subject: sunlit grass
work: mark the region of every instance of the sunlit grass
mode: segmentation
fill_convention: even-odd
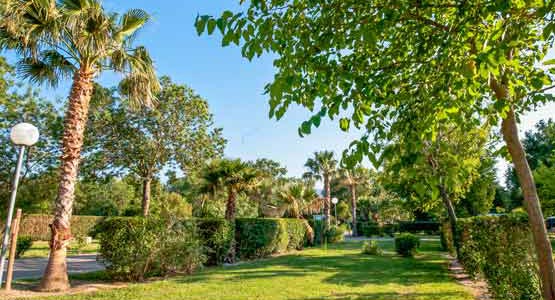
[[[34,241],[31,248],[24,253],[21,258],[31,258],[44,257],[48,257],[49,251],[48,241]],[[68,255],[88,254],[97,253],[99,246],[98,241],[93,240],[91,244],[86,245],[86,246],[78,252],[74,242],[70,243],[70,247],[68,251]]]

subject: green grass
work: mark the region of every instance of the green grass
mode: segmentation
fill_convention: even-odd
[[[31,248],[24,253],[21,258],[29,258],[44,257],[48,257],[49,250],[48,241],[34,241]],[[93,240],[93,242],[85,247],[85,248],[81,250],[80,254],[92,254],[97,252],[99,247],[98,241]],[[70,248],[67,255],[75,255],[79,254],[76,248],[71,246],[74,245],[73,241],[70,245]]]
[[[341,299],[408,300],[469,300],[473,299],[466,289],[448,276],[446,268],[446,261],[439,250],[439,243],[435,241],[424,242],[420,253],[414,258],[401,258],[393,253],[393,242],[384,240],[379,245],[386,250],[384,256],[379,257],[360,254],[362,242],[347,242],[328,246],[327,249],[319,248],[308,249],[294,254],[246,263],[231,267],[208,268],[192,276],[180,276],[154,282],[133,284],[126,288],[100,291],[92,294],[82,294],[62,297],[58,296],[47,299],[65,299],[69,300],[100,299],[112,300],[123,299],[169,300],[176,299],[192,300],[219,299],[223,300],[240,299],[288,299],[303,300],[320,299],[337,300]]]

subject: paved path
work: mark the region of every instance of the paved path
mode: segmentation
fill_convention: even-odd
[[[47,263],[48,258],[26,258],[24,259],[17,259],[15,263],[13,278],[15,279],[30,278],[41,278]],[[96,261],[96,254],[86,254],[88,255],[71,256],[67,258],[68,270],[69,273],[82,273],[103,270],[104,268],[103,264]]]

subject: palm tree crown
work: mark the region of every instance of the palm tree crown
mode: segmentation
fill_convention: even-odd
[[[338,162],[334,157],[334,153],[331,151],[322,151],[318,152],[314,152],[314,158],[309,158],[305,164],[305,167],[310,171],[304,173],[303,177],[318,180],[323,180],[325,176],[330,176],[334,174],[336,170]]]
[[[132,9],[121,15],[105,12],[98,0],[33,0],[29,1],[19,0],[5,0],[0,19],[0,49],[14,49],[20,56],[17,66],[18,74],[34,83],[48,83],[53,86],[57,85],[61,79],[71,78],[79,70],[90,73],[94,77],[106,69],[123,73],[125,77],[121,85],[123,93],[136,103],[151,104],[154,99],[154,93],[159,90],[159,84],[153,67],[153,63],[146,49],[141,46],[133,46],[133,39],[139,29],[145,25],[150,17],[146,12],[140,9]]]

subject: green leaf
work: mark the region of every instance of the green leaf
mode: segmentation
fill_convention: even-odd
[[[210,19],[209,21],[208,19],[207,26],[207,31],[209,35],[212,34],[216,26],[216,21],[214,19]]]
[[[340,129],[344,131],[348,131],[350,126],[350,119],[346,118],[341,118],[340,121]]]
[[[209,20],[209,16],[205,15],[201,16],[197,16],[196,20],[195,25],[197,32],[198,35],[200,36],[203,32],[208,20]]]

